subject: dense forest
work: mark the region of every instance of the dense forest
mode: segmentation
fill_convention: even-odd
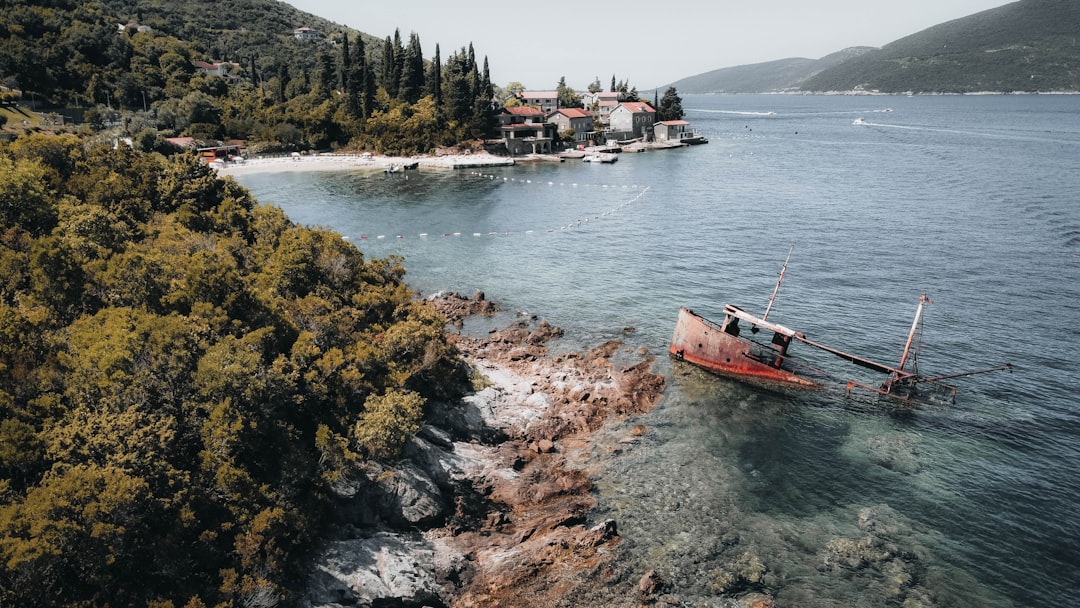
[[[468,377],[444,335],[444,320],[409,293],[398,259],[369,259],[332,231],[295,226],[276,208],[259,205],[232,179],[220,179],[192,154],[165,157],[128,148],[94,147],[73,135],[38,134],[0,147],[0,606],[251,606],[287,604],[329,507],[330,488],[364,460],[393,458],[432,404],[464,391]]]
[[[410,154],[489,137],[494,133],[494,92],[486,59],[478,60],[470,44],[444,57],[437,45],[431,58],[425,58],[417,33],[404,40],[398,31],[381,41],[341,27],[327,32],[326,40],[308,41],[294,39],[293,30],[310,17],[280,2],[254,1],[207,4],[60,0],[41,2],[12,0],[0,14],[0,82],[38,104],[85,108],[87,123],[96,130],[115,125],[142,150],[163,149],[162,135],[190,136],[200,140],[249,139],[256,152],[347,147],[370,149],[389,154]],[[209,75],[195,66],[197,61],[234,63],[227,76]]]

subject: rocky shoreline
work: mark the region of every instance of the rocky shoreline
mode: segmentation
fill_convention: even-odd
[[[444,405],[410,442],[401,461],[392,467],[369,463],[337,488],[337,537],[324,545],[317,558],[302,605],[316,607],[347,606],[458,607],[579,605],[603,586],[605,597],[622,597],[613,605],[668,604],[662,600],[663,580],[657,573],[624,573],[615,562],[615,549],[619,543],[618,521],[591,521],[592,483],[583,462],[594,447],[589,436],[611,418],[648,412],[663,393],[665,378],[651,372],[653,358],[647,353],[631,353],[640,362],[619,368],[611,360],[622,344],[608,341],[584,353],[550,353],[547,343],[562,331],[532,317],[479,338],[448,332],[476,374],[478,390],[457,403]],[[430,300],[458,329],[467,315],[495,313],[498,307],[478,294],[473,299],[446,293]],[[628,442],[648,431],[640,424],[629,431]]]

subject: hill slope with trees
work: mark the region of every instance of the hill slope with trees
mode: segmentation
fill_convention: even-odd
[[[393,458],[434,401],[461,393],[467,381],[455,349],[446,342],[443,318],[411,297],[398,259],[368,259],[334,232],[295,226],[276,208],[259,205],[232,179],[220,179],[192,154],[165,158],[126,148],[89,147],[73,135],[32,135],[0,147],[0,604],[7,606],[240,606],[289,604],[331,504],[331,488],[349,468],[367,460]]]
[[[868,90],[884,92],[930,92],[963,93],[973,92],[1080,91],[1080,4],[1072,0],[1022,0],[1017,2],[938,25],[859,56],[809,78],[799,87],[805,91],[835,91]]]
[[[439,47],[426,59],[417,33],[403,40],[399,31],[381,41],[322,20],[274,0],[233,0],[212,4],[150,0],[90,2],[60,0],[47,4],[16,0],[0,13],[0,82],[35,104],[86,108],[86,122],[97,131],[116,124],[122,128],[111,137],[129,137],[142,149],[163,149],[160,136],[186,136],[205,141],[243,139],[254,143],[254,151],[285,151],[347,147],[370,149],[389,154],[410,154],[484,138],[494,133],[493,92],[486,58],[478,61],[471,45],[444,56]],[[299,40],[292,33],[308,23],[328,28],[325,40]],[[198,61],[226,63],[227,76],[208,73],[196,66]]]
[[[898,40],[881,48],[853,47],[816,60],[797,58],[720,69],[676,81],[673,85],[685,93],[831,92],[868,91],[888,93],[1055,92],[1080,92],[1080,3],[1070,0],[1022,0],[938,25]]]

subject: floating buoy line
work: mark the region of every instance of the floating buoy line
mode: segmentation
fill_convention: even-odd
[[[521,230],[494,231],[490,230],[429,232],[409,234],[404,233],[371,235],[362,234],[357,238],[364,243],[389,240],[400,241],[408,239],[467,238],[523,236],[541,234],[554,234],[584,227],[608,217],[643,198],[651,187],[642,185],[588,184],[501,176],[480,172],[471,172],[470,175],[476,178],[524,186],[551,188],[590,189],[612,192],[617,191],[626,191],[627,197],[622,202],[605,211],[575,218],[565,224]],[[349,236],[345,235],[343,239],[354,240]]]

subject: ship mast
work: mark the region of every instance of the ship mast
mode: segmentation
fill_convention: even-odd
[[[926,304],[931,304],[934,302],[926,295],[924,294],[919,297],[919,304],[907,340],[898,369],[903,372],[909,356],[914,337],[919,327],[921,321],[923,309]]]
[[[767,320],[769,312],[770,312],[776,298],[789,262],[794,245],[792,243],[782,268],[766,309],[762,317],[763,321]]]

